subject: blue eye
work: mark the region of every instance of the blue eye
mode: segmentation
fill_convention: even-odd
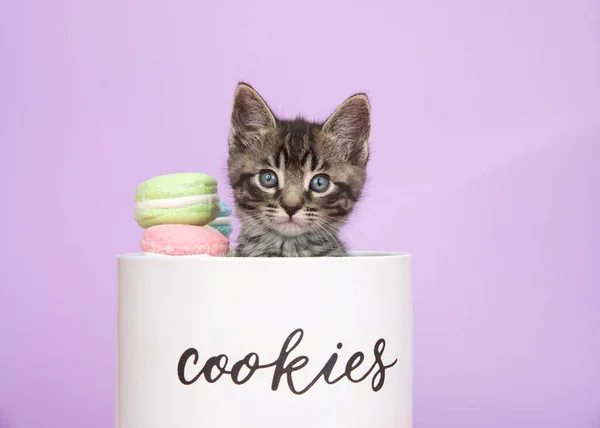
[[[328,177],[324,175],[318,175],[314,177],[313,178],[310,183],[310,189],[315,192],[320,193],[327,191],[330,186],[330,181]]]
[[[260,184],[266,188],[272,188],[278,185],[278,180],[277,176],[274,171],[268,170],[264,170],[266,171],[262,171],[259,178]]]

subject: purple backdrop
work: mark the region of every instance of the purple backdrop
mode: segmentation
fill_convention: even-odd
[[[415,428],[577,428],[600,427],[600,283],[598,274],[600,201],[600,13],[597,1],[513,0],[498,2],[470,0],[343,1],[158,1],[22,1],[4,4],[0,16],[0,178],[2,185],[0,252],[0,428],[65,427],[107,428],[114,423],[115,355],[116,253],[137,251],[141,232],[133,220],[133,196],[136,184],[159,173],[201,170],[224,180],[229,111],[236,82],[242,78],[255,86],[280,114],[322,118],[354,91],[368,91],[373,105],[373,153],[367,197],[345,234],[354,248],[407,251],[414,254],[415,320]],[[221,192],[230,201],[229,189],[222,183]]]

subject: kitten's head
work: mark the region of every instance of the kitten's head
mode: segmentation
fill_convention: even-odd
[[[361,193],[366,177],[366,166],[369,158],[370,106],[366,94],[356,94],[343,102],[324,123],[313,123],[300,118],[293,120],[281,120],[275,116],[263,98],[249,85],[240,82],[236,90],[231,118],[228,167],[230,183],[232,187],[238,214],[245,228],[269,229],[285,236],[296,236],[311,232],[316,233],[326,231],[330,233],[337,229],[351,212]]]

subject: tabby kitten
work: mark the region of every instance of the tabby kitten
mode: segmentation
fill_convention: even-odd
[[[347,251],[338,234],[361,194],[366,178],[366,166],[369,158],[370,106],[367,95],[357,94],[349,98],[323,123],[310,122],[300,117],[293,120],[283,120],[276,117],[262,97],[249,85],[240,82],[235,93],[230,125],[228,169],[229,181],[233,190],[237,215],[241,222],[241,230],[234,256],[241,257],[302,257],[345,256]]]

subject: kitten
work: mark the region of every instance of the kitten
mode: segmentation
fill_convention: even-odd
[[[229,181],[233,190],[237,216],[242,224],[235,253],[236,257],[299,257],[346,256],[348,250],[337,235],[361,195],[366,178],[366,166],[369,159],[370,103],[366,94],[356,94],[349,98],[323,123],[310,122],[300,117],[293,120],[283,120],[276,117],[262,97],[249,85],[240,82],[235,93],[230,125],[228,169]]]

